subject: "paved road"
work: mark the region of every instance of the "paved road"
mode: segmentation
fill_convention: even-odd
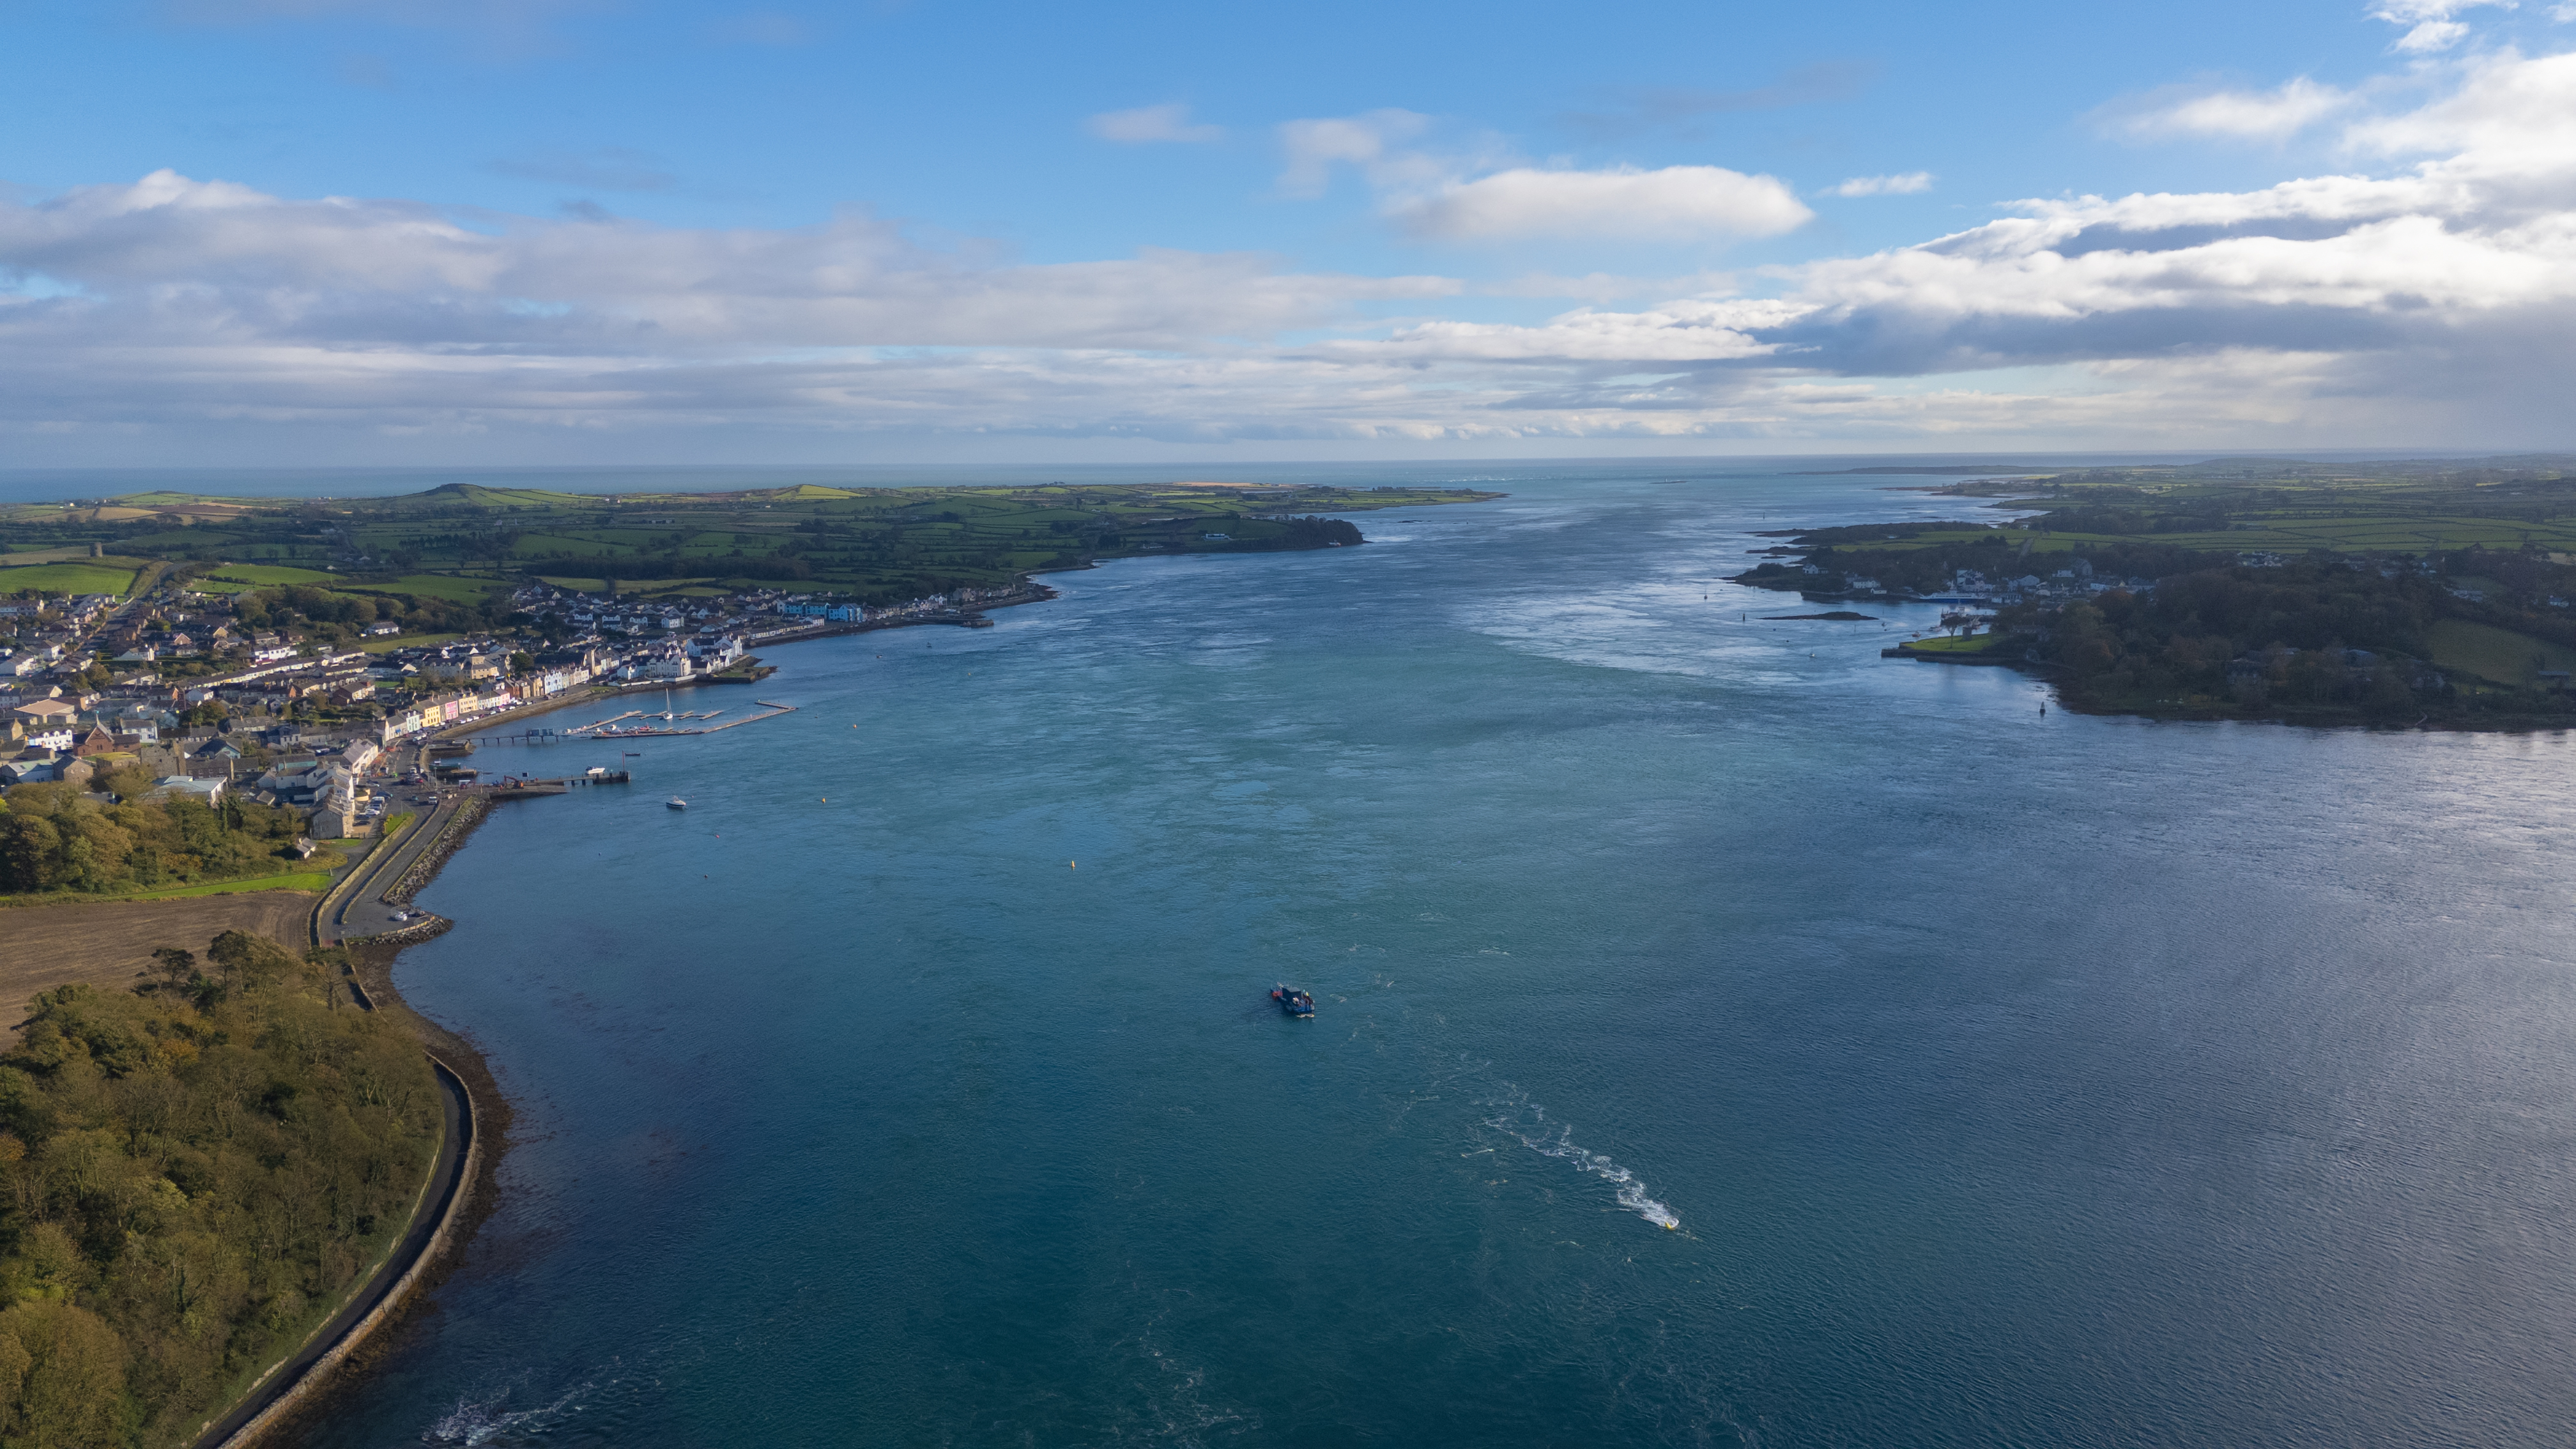
[[[472,1131],[464,1084],[445,1065],[431,1059],[442,1092],[445,1126],[432,1180],[435,1185],[405,1235],[369,1283],[294,1356],[276,1370],[196,1439],[193,1449],[215,1449],[294,1386],[310,1368],[392,1293],[427,1247],[455,1199],[466,1187],[464,1168]]]
[[[374,935],[401,928],[405,923],[393,919],[395,908],[385,905],[380,898],[418,860],[461,806],[465,797],[454,791],[443,792],[436,808],[408,806],[419,815],[403,837],[380,848],[359,867],[360,876],[320,925],[324,944],[337,944],[348,937]]]

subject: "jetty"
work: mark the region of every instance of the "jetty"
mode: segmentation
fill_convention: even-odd
[[[795,707],[756,700],[768,713],[748,715],[718,723],[706,723],[725,712],[721,710],[695,713],[631,711],[564,731],[564,736],[596,740],[701,735],[725,730],[795,712]],[[665,722],[659,725],[623,723],[639,719]],[[685,725],[681,721],[697,721]]]

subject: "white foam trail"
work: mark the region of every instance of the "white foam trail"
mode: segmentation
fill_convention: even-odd
[[[493,1412],[508,1399],[508,1391],[480,1404],[461,1398],[454,1409],[433,1424],[423,1437],[432,1443],[465,1445],[470,1449],[487,1444],[495,1438],[526,1427],[532,1434],[542,1434],[593,1386],[587,1383],[576,1387],[551,1404],[520,1411]]]
[[[1524,1102],[1510,1104],[1510,1112],[1487,1120],[1487,1125],[1509,1134],[1537,1153],[1567,1161],[1615,1185],[1618,1204],[1649,1222],[1671,1231],[1678,1228],[1680,1220],[1668,1205],[1650,1196],[1643,1181],[1605,1154],[1594,1153],[1571,1141],[1571,1125],[1549,1124],[1542,1107]]]

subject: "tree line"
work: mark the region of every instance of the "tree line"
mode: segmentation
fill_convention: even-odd
[[[293,845],[305,825],[300,813],[233,798],[212,807],[190,797],[151,801],[138,798],[151,788],[150,777],[138,768],[110,774],[103,783],[114,804],[91,799],[77,785],[60,782],[17,786],[0,803],[0,894],[63,890],[102,893],[272,875],[297,858]]]

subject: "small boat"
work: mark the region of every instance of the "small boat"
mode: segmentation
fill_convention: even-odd
[[[1314,1002],[1310,993],[1301,989],[1293,989],[1281,984],[1274,987],[1270,995],[1285,1013],[1293,1017],[1312,1018],[1314,1014]]]
[[[642,757],[641,752],[622,752],[622,757],[633,758],[638,758]]]
[[[678,797],[673,797],[666,802],[666,808],[676,811],[688,809],[688,802]]]

